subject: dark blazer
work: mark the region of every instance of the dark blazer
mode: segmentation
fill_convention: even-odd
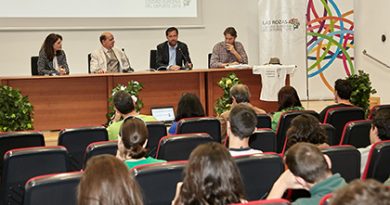
[[[188,63],[192,63],[190,57],[187,45],[184,43],[179,41],[177,42],[176,55],[176,65],[180,66],[181,67],[185,67],[186,60],[188,60]],[[158,67],[164,67],[168,66],[169,62],[169,53],[168,42],[166,41],[157,46],[157,50],[156,61]],[[184,55],[185,57],[182,56]]]
[[[42,50],[41,49],[39,53],[38,64],[38,74],[41,75],[59,75],[59,72],[53,68],[53,61],[50,61],[47,57],[46,53]],[[66,71],[67,74],[69,74],[69,69],[66,58],[65,52],[62,49],[57,57],[58,64],[63,67]]]

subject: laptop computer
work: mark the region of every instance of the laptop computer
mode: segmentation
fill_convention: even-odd
[[[175,115],[173,106],[167,106],[163,107],[155,107],[151,108],[151,113],[153,117],[167,125],[171,125],[175,118]]]

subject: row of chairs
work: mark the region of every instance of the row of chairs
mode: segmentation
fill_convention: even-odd
[[[30,204],[29,201],[38,200],[42,197],[47,201],[34,204],[53,204],[53,200],[59,203],[61,197],[65,198],[66,204],[72,204],[73,198],[69,198],[63,195],[74,194],[76,185],[82,173],[78,172],[56,175],[49,175],[53,173],[69,172],[67,150],[63,147],[35,147],[31,148],[14,149],[7,152],[4,158],[4,172],[1,187],[1,197],[3,204]],[[133,168],[130,172],[140,184],[145,200],[145,204],[166,204],[171,201],[175,192],[176,183],[182,180],[182,173],[187,161],[175,161],[166,163],[146,165]],[[243,179],[248,200],[257,200],[265,197],[278,177],[284,170],[282,158],[276,154],[258,154],[235,158]],[[332,159],[332,171],[336,173],[340,173],[348,182],[352,180],[360,177],[360,154],[355,147],[348,145],[330,147],[322,151]],[[367,166],[362,178],[373,178],[383,182],[387,179],[390,173],[390,166],[388,162],[390,159],[390,141],[385,141],[375,144],[371,150]],[[57,194],[64,193],[61,196],[49,193],[56,190]],[[59,191],[64,188],[68,191]]]

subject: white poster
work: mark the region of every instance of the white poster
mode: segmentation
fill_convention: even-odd
[[[307,0],[259,0],[259,54],[260,64],[263,65],[268,63],[271,57],[276,57],[280,59],[280,63],[284,65],[296,65],[297,67],[296,71],[290,76],[290,83],[298,92],[300,99],[303,100],[307,99],[307,83],[306,60],[306,8],[306,4]]]
[[[353,10],[353,0],[331,0],[327,1],[313,0],[308,0],[307,12],[307,49],[309,98],[312,100],[323,99],[333,99],[334,80],[348,76],[355,73],[353,52],[354,44],[354,33]]]

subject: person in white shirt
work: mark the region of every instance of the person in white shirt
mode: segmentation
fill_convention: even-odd
[[[360,148],[358,149],[361,154],[361,173],[363,174],[367,161],[370,150],[373,144],[377,143],[378,142],[386,140],[390,140],[390,110],[388,109],[382,109],[384,110],[379,110],[373,117],[372,126],[370,130],[370,139],[371,145],[368,146],[364,148]]]
[[[227,131],[229,139],[229,151],[232,157],[262,153],[262,151],[253,149],[249,147],[249,138],[254,132],[256,128],[257,120],[256,115],[253,109],[247,105],[243,104],[239,104],[234,106],[232,110],[230,111],[229,120],[227,123]]]
[[[115,41],[113,34],[109,32],[103,32],[99,38],[102,45],[102,47],[96,50],[91,53],[90,67],[91,73],[111,73],[128,72],[132,72],[133,70],[130,65],[129,59],[123,51],[114,47]]]

